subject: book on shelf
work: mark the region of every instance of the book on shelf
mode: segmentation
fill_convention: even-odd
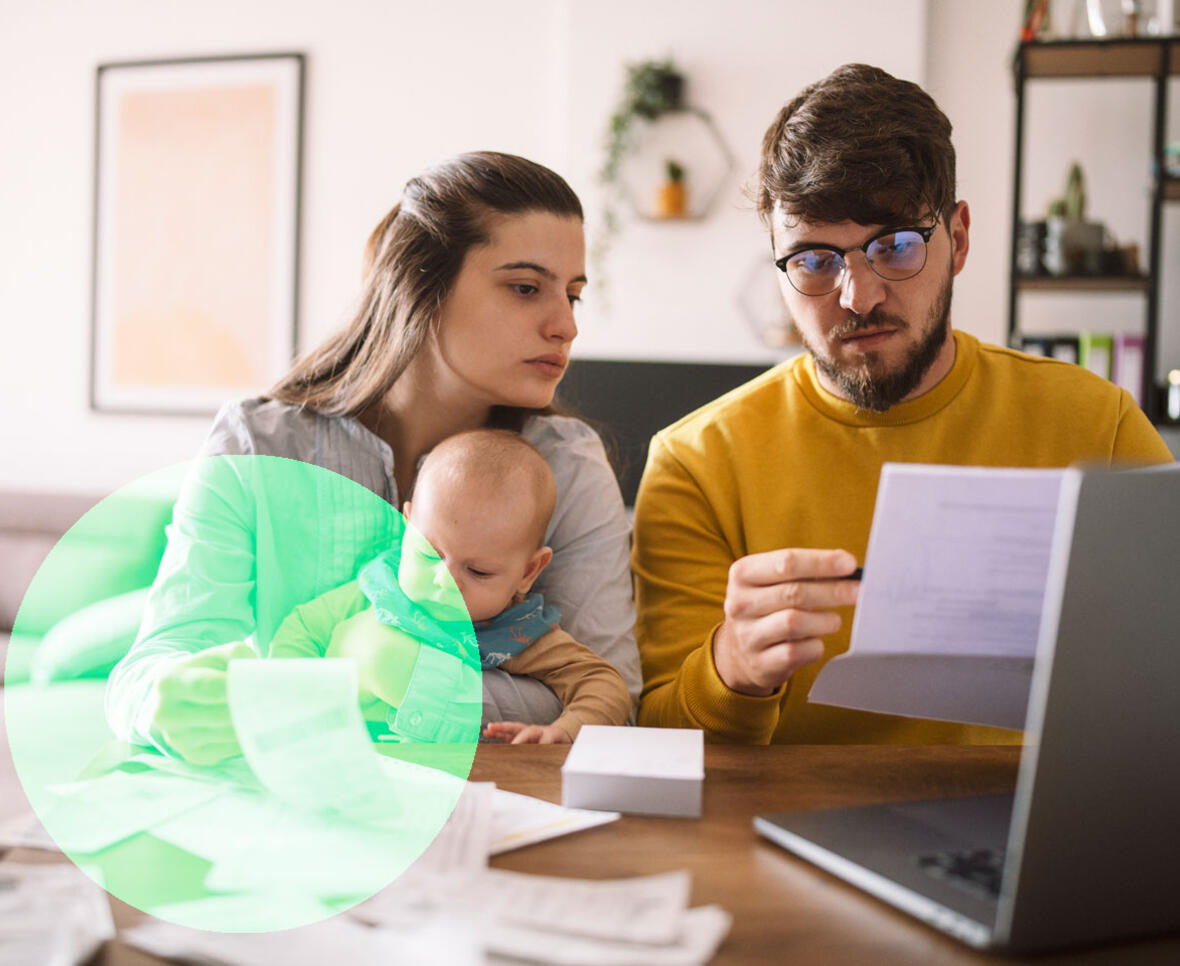
[[[1078,363],[1105,379],[1112,379],[1113,336],[1107,334],[1083,332],[1078,335]]]
[[[1020,341],[1020,350],[1029,354],[1053,358],[1080,365],[1115,383],[1129,392],[1138,404],[1142,405],[1142,382],[1146,340],[1142,334],[1119,333],[1114,335],[1101,333],[1082,332],[1075,335],[1023,336]]]
[[[1053,358],[1070,363],[1077,363],[1079,359],[1079,337],[1071,335],[1067,336],[1025,336],[1021,338],[1020,350],[1028,354]]]
[[[1139,405],[1143,405],[1142,386],[1145,346],[1144,336],[1136,334],[1120,333],[1114,337],[1113,365],[1113,381],[1128,391]]]

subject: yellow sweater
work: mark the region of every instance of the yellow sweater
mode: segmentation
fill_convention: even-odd
[[[1168,462],[1172,455],[1127,392],[1077,366],[980,343],[973,337],[956,331],[956,360],[950,374],[929,393],[880,413],[866,412],[829,394],[819,385],[810,355],[797,356],[655,435],[636,503],[633,562],[644,687],[639,717],[640,725],[703,728],[710,740],[752,743],[1008,743],[1020,741],[1019,732],[890,716],[809,704],[806,697],[823,661],[848,649],[853,608],[842,609],[843,629],[826,640],[825,660],[799,670],[778,693],[762,698],[732,692],[719,678],[712,660],[712,637],[722,618],[728,568],[739,557],[784,547],[843,548],[864,560],[881,465],[886,461],[1000,466],[1061,467],[1076,461]]]

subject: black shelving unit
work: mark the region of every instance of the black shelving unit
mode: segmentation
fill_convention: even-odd
[[[1157,423],[1166,421],[1164,401],[1166,390],[1157,377],[1158,333],[1162,259],[1162,210],[1165,203],[1180,201],[1180,178],[1167,176],[1164,165],[1169,77],[1180,77],[1180,37],[1084,40],[1022,43],[1015,53],[1016,126],[1010,269],[1008,343],[1018,347],[1021,335],[1019,320],[1019,293],[1034,290],[1080,293],[1099,291],[1143,291],[1145,300],[1143,380],[1140,397],[1146,414]],[[1153,135],[1151,158],[1152,184],[1150,201],[1147,274],[1139,276],[1022,276],[1017,269],[1018,236],[1022,217],[1022,177],[1024,161],[1026,84],[1038,78],[1098,80],[1129,77],[1151,78],[1154,92]]]

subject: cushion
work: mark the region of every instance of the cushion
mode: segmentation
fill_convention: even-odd
[[[32,656],[29,675],[33,682],[41,684],[60,680],[89,677],[105,677],[133,645],[145,608],[150,587],[141,587],[88,605],[60,620],[47,632]]]
[[[0,632],[0,685],[14,684],[28,681],[32,656],[41,640],[41,635],[33,635],[11,634],[7,632]]]
[[[172,496],[144,492],[129,485],[107,497],[86,513],[52,546],[29,583],[13,625],[14,631],[26,634],[44,634],[59,621],[86,605],[151,584],[156,574],[166,541],[165,528],[171,517]]]

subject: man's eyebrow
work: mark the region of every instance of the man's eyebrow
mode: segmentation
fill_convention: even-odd
[[[535,262],[523,261],[517,261],[498,266],[494,271],[518,270],[523,269],[535,271],[547,279],[557,281],[557,275],[551,270]],[[585,275],[579,275],[572,279],[571,282],[580,282],[584,283],[588,281]]]

